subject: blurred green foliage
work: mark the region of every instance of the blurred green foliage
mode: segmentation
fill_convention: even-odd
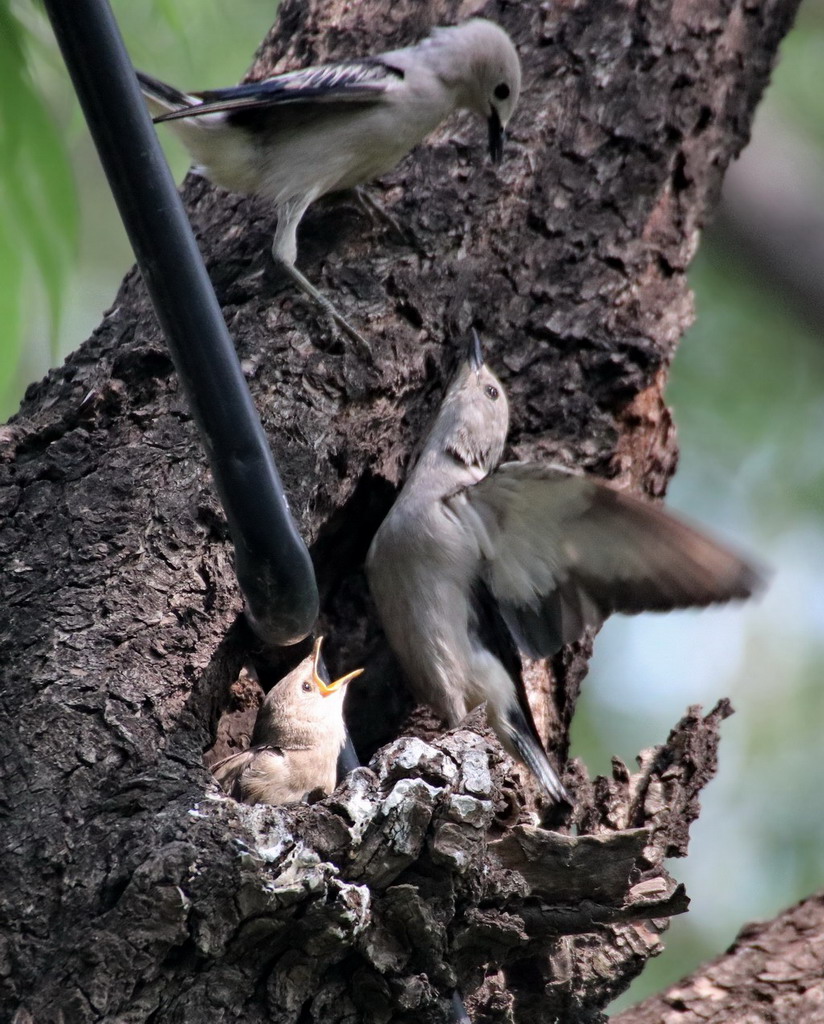
[[[0,205],[0,419],[5,420],[16,408],[27,382],[40,376],[91,333],[115,295],[117,285],[134,259],[77,104],[44,12],[28,0],[0,0]],[[240,79],[275,15],[276,0],[154,0],[142,3],[114,0],[112,5],[133,61],[156,75],[195,89],[223,85]],[[182,148],[166,132],[163,141],[175,174],[181,178],[189,163]]]
[[[76,246],[78,219],[68,155],[46,99],[31,75],[37,56],[47,56],[33,28],[4,0],[0,0],[0,162],[4,183],[0,196],[0,308],[0,383],[10,380],[18,364],[32,268],[46,297],[52,337],[56,336],[71,257]]]
[[[594,770],[607,772],[613,752],[631,764],[638,749],[661,742],[689,703],[711,704],[730,694],[738,712],[724,726],[718,779],[707,790],[687,861],[672,863],[673,874],[686,882],[693,901],[690,914],[673,922],[665,954],[645,971],[621,1006],[672,982],[727,946],[745,920],[771,915],[823,884],[824,800],[818,782],[824,695],[820,680],[824,643],[824,402],[824,345],[799,323],[781,295],[773,294],[717,245],[705,244],[690,276],[697,295],[697,323],[681,345],[668,390],[678,425],[683,458],[670,492],[670,503],[763,557],[776,574],[762,603],[702,613],[610,621],[600,636],[573,730],[573,751]],[[0,416],[12,414],[26,385],[90,334],[133,258],[43,15],[26,0],[0,0],[0,163],[5,187],[0,200]],[[251,0],[160,0],[139,4],[116,0],[113,5],[135,64],[185,87],[206,88],[239,80],[274,16],[275,4]],[[824,147],[824,94],[820,86],[824,51],[824,2],[806,0],[799,25],[786,41],[769,98],[812,142]],[[171,138],[163,138],[176,175],[182,176],[188,160]]]

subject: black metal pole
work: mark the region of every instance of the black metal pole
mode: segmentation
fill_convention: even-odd
[[[137,85],[135,74],[107,0],[45,0],[45,6],[78,96],[200,433],[234,542],[237,574],[251,626],[266,644],[281,645],[297,642],[311,631],[318,614],[318,592],[309,553],[291,517],[274,460],[184,210]]]
[[[234,541],[238,581],[247,603],[247,618],[262,641],[277,646],[298,642],[310,633],[318,615],[319,597],[309,553],[289,513],[280,478],[184,210],[139,91],[135,74],[107,0],[45,0],[45,6],[79,99],[201,435]],[[349,737],[338,761],[341,775],[360,764]],[[469,1021],[457,991],[451,996],[454,1021]]]

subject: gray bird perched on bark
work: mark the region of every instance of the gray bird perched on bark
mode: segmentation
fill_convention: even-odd
[[[170,124],[196,161],[199,171],[219,186],[235,192],[260,195],[276,203],[278,221],[272,251],[275,259],[345,332],[359,342],[367,344],[296,267],[296,229],[308,206],[323,194],[356,187],[388,171],[454,111],[467,108],[487,120],[489,151],[493,161],[501,160],[505,128],[517,103],[521,82],[520,62],[513,44],[503,29],[485,19],[474,18],[456,27],[437,28],[419,44],[362,59],[345,60],[281,74],[262,81],[189,95],[142,73],[137,74],[155,121]]]
[[[488,719],[507,752],[527,764],[551,799],[570,801],[544,750],[527,701],[518,649],[535,659],[548,657],[614,612],[633,613],[704,605],[750,596],[763,579],[755,566],[656,505],[558,465],[514,462],[499,465],[508,431],[508,402],[500,382],[485,365],[476,334],[469,353],[450,385],[415,467],[374,538],[367,557],[368,580],[383,628],[416,697],[432,706],[452,728],[475,706],[486,701]]]
[[[222,759],[212,766],[212,772],[223,789],[236,799],[252,804],[259,803],[282,804],[300,801],[316,791],[331,793],[335,786],[338,756],[347,738],[342,714],[345,684],[360,675],[363,670],[356,670],[327,685],[321,678],[317,670],[322,638],[317,638],[311,654],[269,691],[261,707],[256,720],[250,748]]]

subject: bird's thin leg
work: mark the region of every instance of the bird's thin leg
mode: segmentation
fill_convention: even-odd
[[[364,337],[348,323],[344,317],[339,313],[331,301],[325,296],[293,265],[279,258],[273,253],[277,262],[303,292],[314,300],[339,329],[357,344],[362,354],[371,358],[372,354],[371,347]]]
[[[278,220],[272,248],[272,255],[275,262],[282,267],[300,289],[317,303],[334,324],[357,344],[361,352],[371,358],[371,348],[365,338],[344,319],[329,299],[324,296],[296,267],[297,243],[296,234],[298,225],[307,208],[316,197],[315,190],[278,205]]]
[[[423,247],[412,229],[402,223],[379,203],[374,198],[366,188],[358,186],[354,190],[359,205],[374,223],[388,226],[405,243],[410,245],[419,252],[423,254]]]

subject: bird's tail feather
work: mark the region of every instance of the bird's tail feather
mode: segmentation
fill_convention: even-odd
[[[555,802],[564,802],[571,806],[573,802],[560,780],[538,738],[534,724],[530,722],[518,704],[513,704],[507,711],[506,731],[516,754],[526,765],[535,776],[548,796]]]
[[[170,85],[139,70],[136,72],[143,94],[154,118],[184,108],[190,107],[196,102],[193,98]]]

